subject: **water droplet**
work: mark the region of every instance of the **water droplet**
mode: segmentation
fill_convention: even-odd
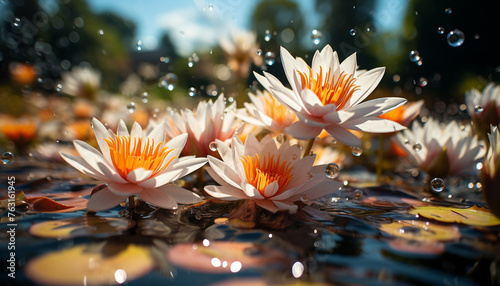
[[[4,165],[5,164],[9,164],[13,162],[14,160],[14,154],[10,152],[5,152],[4,154],[3,152],[1,159]]]
[[[216,152],[214,151],[218,151],[217,150],[218,145],[217,142],[213,141],[209,144],[209,148],[210,150]]]
[[[481,37],[477,34],[474,34],[474,39],[476,39],[476,40],[480,38]]]
[[[353,155],[357,157],[359,157],[363,152],[362,148],[360,147],[358,147],[352,146],[351,149]]]
[[[351,36],[355,36],[357,32],[356,29],[352,29],[351,28],[350,33]]]
[[[105,32],[101,29],[99,29],[98,32],[100,35],[103,35],[104,33]]]
[[[447,36],[447,41],[450,46],[455,47],[461,46],[464,42],[465,36],[463,32],[457,29],[454,30],[449,32]]]
[[[355,190],[354,193],[354,198],[359,200],[360,199],[363,197],[363,192],[360,190]]]
[[[410,61],[415,62],[419,61],[420,59],[419,52],[417,50],[413,50],[409,53],[409,57]]]
[[[442,192],[445,186],[444,180],[440,178],[435,178],[431,180],[430,185],[431,189],[436,192]]]
[[[262,54],[262,50],[260,49],[258,49],[257,52],[256,52],[258,56],[261,56]]]
[[[213,4],[211,3],[209,3],[208,7],[208,11],[213,11]]]
[[[18,27],[18,28],[22,27],[22,23],[21,19],[16,17],[13,22],[12,24],[14,27]]]
[[[404,144],[409,144],[409,140],[407,139],[405,139],[404,142]]]
[[[161,58],[160,56],[160,61],[164,63],[168,63],[170,62],[170,58],[167,56],[162,56]]]
[[[267,43],[268,42],[271,40],[272,36],[271,32],[268,30],[266,30],[265,33],[264,39]]]
[[[188,93],[190,97],[194,97],[195,96],[197,92],[196,88],[192,87],[190,87],[188,91]]]
[[[57,84],[56,87],[56,91],[60,92],[62,89],[62,84]]]
[[[452,9],[450,8],[446,8],[445,11],[446,14],[451,14],[452,13]]]
[[[320,44],[322,40],[323,36],[323,34],[319,31],[315,29],[312,32],[311,39],[313,44],[316,45]]]
[[[481,170],[483,167],[483,163],[479,162],[478,162],[475,167],[476,167],[477,170]]]
[[[419,84],[422,88],[423,87],[427,86],[428,82],[427,78],[423,77],[422,76],[419,80]]]
[[[129,113],[133,113],[136,109],[135,103],[133,102],[131,102],[126,106],[129,112]]]
[[[276,136],[276,138],[277,142],[281,144],[285,142],[286,140],[286,135],[282,133]]]
[[[300,198],[300,199],[302,202],[307,204],[309,201],[309,197],[306,195],[302,195]]]
[[[143,104],[144,103],[148,103],[149,99],[149,95],[148,92],[144,92],[141,97],[142,97]]]
[[[335,179],[338,175],[340,171],[340,170],[339,166],[335,163],[330,163],[325,167],[325,171],[324,171],[326,176],[331,179]]]
[[[142,49],[142,41],[140,40],[138,41],[137,42],[136,47],[138,51],[141,51]]]
[[[444,34],[445,30],[443,27],[438,27],[437,31],[439,35],[440,34]]]
[[[206,87],[206,93],[209,97],[210,96],[214,97],[218,95],[218,89],[216,85],[215,84],[211,84]]]
[[[162,77],[160,81],[159,86],[163,87],[170,91],[172,91],[176,87],[178,80],[177,76],[173,73],[167,73],[166,75]]]
[[[412,148],[413,148],[413,150],[417,151],[417,152],[421,150],[422,149],[422,145],[419,143],[415,143],[417,144],[414,144]]]
[[[474,111],[477,115],[478,114],[482,112],[483,112],[484,109],[483,108],[481,105],[476,105],[478,106],[475,106]]]
[[[415,235],[421,232],[421,229],[413,226],[405,226],[399,229],[399,231],[400,233],[415,234]]]
[[[274,52],[269,51],[265,53],[264,60],[266,64],[271,66],[272,65],[275,63],[275,57],[276,57]]]
[[[309,173],[306,174],[306,178],[307,180],[311,180],[314,176],[313,174],[309,172]]]

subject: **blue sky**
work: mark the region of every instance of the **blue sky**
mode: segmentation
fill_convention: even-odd
[[[92,10],[100,12],[112,11],[134,21],[137,25],[136,41],[141,41],[143,50],[153,49],[157,46],[159,38],[163,35],[165,31],[169,31],[178,53],[186,56],[196,51],[202,51],[209,48],[218,42],[219,38],[227,36],[232,29],[248,29],[250,15],[260,1],[240,0],[189,0],[185,1],[175,0],[87,0]],[[378,23],[379,29],[392,29],[400,22],[402,14],[393,7],[406,7],[406,1],[396,0],[379,0],[376,12],[385,20]],[[316,28],[321,20],[321,15],[317,14],[314,8],[315,1],[309,0],[296,0],[306,16],[306,27],[312,30]]]

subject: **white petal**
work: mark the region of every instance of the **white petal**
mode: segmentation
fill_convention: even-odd
[[[172,166],[172,168],[178,170],[182,170],[174,180],[178,179],[187,175],[191,173],[196,170],[200,169],[202,166],[206,164],[207,160],[208,159],[203,157],[201,158],[190,158],[183,160],[181,160],[177,163]],[[183,159],[185,158],[180,158]]]
[[[110,138],[110,136],[107,129],[106,128],[100,121],[93,117],[92,122],[92,127],[94,131],[98,145],[103,155],[106,160],[110,161],[110,152],[109,148],[108,143],[103,140],[104,139]]]
[[[140,194],[143,189],[143,188],[135,184],[130,183],[124,184],[112,183],[108,183],[108,189],[116,195],[121,196],[130,196],[136,194]]]
[[[162,121],[162,123],[157,125],[147,136],[148,137],[154,140],[154,144],[157,144],[161,142],[165,142],[166,140],[166,132],[165,125]]]
[[[234,167],[232,168],[228,167],[224,162],[216,158],[209,155],[210,156],[207,156],[209,164],[214,173],[215,173],[226,182],[231,185],[238,188],[239,187],[241,183],[241,179],[239,175],[235,172]]]
[[[356,118],[368,116],[377,116],[381,115],[398,107],[406,103],[406,99],[402,98],[394,97],[389,97],[385,98],[379,98],[363,102],[357,105],[344,109],[343,112],[349,112],[349,117],[343,116],[341,119],[341,123],[345,122],[352,118]]]
[[[69,164],[79,171],[95,179],[103,181],[105,181],[109,179],[97,170],[93,168],[84,160],[81,157],[71,154],[60,152],[61,157]]]
[[[289,213],[292,214],[296,213],[298,209],[298,206],[294,204],[290,203],[291,204],[287,204],[283,202],[273,200],[272,202],[281,210],[288,210]]]
[[[186,133],[185,133],[177,136],[168,141],[165,145],[167,147],[175,150],[176,155],[180,154],[180,153],[184,147],[188,138],[188,134]]]
[[[137,122],[134,122],[134,123],[131,130],[130,135],[132,139],[133,142],[134,138],[141,138],[143,137],[143,133],[142,128]]]
[[[174,170],[161,173],[161,174],[147,180],[143,182],[138,184],[140,187],[147,188],[156,188],[171,182],[176,178],[177,178],[182,171],[183,170],[174,169]]]
[[[262,199],[264,198],[260,193],[254,186],[250,184],[245,182],[242,187],[243,192],[250,198],[253,199]]]
[[[295,69],[295,60],[289,52],[283,47],[280,48],[280,49],[283,68],[285,72],[287,79],[291,86],[293,90],[297,91],[300,87],[301,83],[297,81],[296,77],[294,77]]]
[[[276,181],[273,182],[267,185],[264,189],[264,196],[270,198],[268,197],[272,197],[276,193],[279,188],[278,182]]]
[[[223,186],[209,185],[204,187],[204,189],[207,193],[213,197],[225,200],[233,200],[248,199],[248,196],[247,196],[243,193],[241,189],[238,189],[231,186]]]
[[[103,188],[98,192],[93,194],[87,203],[87,210],[96,212],[109,209],[119,204],[124,201],[125,201],[126,197],[124,196],[118,196],[113,193],[107,188]]]
[[[120,119],[117,130],[117,136],[129,136],[129,133],[125,123],[122,119]]]
[[[357,68],[357,64],[356,53],[353,53],[340,64],[340,69],[349,75],[354,75]]]
[[[164,191],[160,189],[145,189],[141,192],[140,197],[141,199],[149,203],[164,209],[177,209],[178,207],[177,203],[173,197],[169,195],[168,191]]]
[[[322,127],[316,127],[308,125],[300,121],[296,121],[291,125],[286,128],[285,127],[285,132],[297,139],[309,139],[314,138],[320,134],[323,129]]]
[[[199,196],[191,191],[175,185],[165,185],[163,186],[158,188],[154,190],[157,191],[163,191],[168,193],[177,203],[188,204],[193,204],[201,202],[202,200]]]
[[[383,76],[385,72],[385,67],[379,67],[362,74],[360,77],[358,77],[355,83],[360,86],[360,89],[355,91],[349,101],[348,106],[353,106],[358,104],[371,94],[372,91],[377,87]]]
[[[389,133],[399,131],[407,128],[394,121],[380,118],[378,117],[363,117],[351,120],[342,124],[342,126],[348,129],[361,131],[375,133]]]
[[[145,168],[139,168],[129,172],[127,176],[127,180],[132,183],[138,183],[143,181],[149,178],[153,172],[154,171],[143,169]]]
[[[325,130],[333,137],[339,141],[349,146],[358,146],[358,148],[361,144],[361,139],[356,136],[353,134],[348,130],[338,125],[332,124],[326,127],[325,126]]]
[[[308,113],[314,116],[322,116],[324,112],[323,110],[324,106],[323,105],[316,94],[311,90],[307,88],[302,90],[302,94],[301,95],[303,104]]]
[[[262,199],[260,200],[254,200],[255,203],[261,207],[273,213],[275,213],[280,210],[272,201],[266,199]]]

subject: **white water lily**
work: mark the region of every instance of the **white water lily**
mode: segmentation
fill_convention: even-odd
[[[263,59],[258,54],[259,45],[257,41],[257,34],[251,31],[237,30],[231,31],[231,39],[225,38],[221,38],[219,42],[227,58],[229,68],[241,78],[247,78],[249,74],[251,65],[253,63],[257,66],[262,65]]]
[[[235,200],[246,199],[254,201],[259,206],[272,212],[283,210],[295,213],[298,209],[297,201],[306,202],[326,195],[336,190],[341,186],[340,182],[332,180],[325,176],[325,165],[313,166],[315,155],[307,156],[300,158],[301,151],[298,145],[290,145],[286,140],[278,149],[278,144],[268,135],[259,142],[253,135],[249,135],[244,144],[238,138],[233,137],[230,148],[226,143],[218,141],[218,151],[222,160],[208,155],[208,160],[210,167],[206,167],[207,171],[220,186],[214,185],[205,186],[205,191],[213,197],[224,200]]]
[[[235,116],[236,110],[235,102],[226,108],[225,98],[221,94],[215,102],[209,101],[201,101],[195,110],[185,109],[179,111],[169,108],[167,110],[167,114],[165,120],[167,138],[172,138],[180,134],[187,133],[188,137],[187,142],[182,154],[187,155],[193,154],[201,157],[205,157],[209,154],[216,155],[215,149],[211,151],[210,144],[217,139],[223,141],[229,141],[233,135],[240,134],[244,128],[244,124],[237,120]]]
[[[101,80],[101,73],[89,67],[74,67],[70,72],[66,72],[61,75],[62,81],[61,85],[62,85],[61,91],[68,95],[87,98],[91,99],[95,97],[100,88]]]
[[[475,127],[482,135],[486,135],[490,130],[490,125],[498,125],[500,122],[500,85],[496,85],[493,83],[489,83],[482,92],[475,89],[468,91],[465,98],[468,112],[474,121]],[[486,141],[486,136],[483,137]]]
[[[166,134],[164,125],[160,124],[146,135],[139,124],[135,122],[129,134],[124,122],[120,121],[116,134],[106,129],[102,123],[94,118],[92,124],[101,153],[83,141],[75,140],[73,142],[75,147],[80,156],[64,153],[60,153],[65,161],[84,174],[107,183],[106,187],[92,195],[87,205],[88,210],[97,211],[108,209],[117,205],[130,196],[137,195],[143,200],[156,206],[168,209],[177,209],[177,203],[187,204],[201,202],[200,197],[192,192],[169,183],[174,181],[202,167],[206,162],[207,158],[197,158],[193,156],[179,157],[187,139],[187,134],[180,135],[166,142]]]
[[[490,210],[498,217],[500,217],[500,192],[498,187],[500,183],[500,134],[497,126],[491,126],[491,132],[488,136],[490,145],[484,161],[484,167],[481,173],[481,179],[483,186],[483,194],[486,201]]]
[[[412,165],[426,172],[435,177],[442,177],[450,175],[460,175],[477,172],[477,164],[481,162],[485,152],[482,146],[479,145],[479,141],[477,136],[473,135],[471,125],[461,127],[454,121],[444,124],[430,118],[423,126],[416,122],[413,123],[412,128],[401,132],[396,135],[396,143],[405,150]]]
[[[299,120],[284,130],[297,139],[309,139],[318,136],[323,129],[338,140],[348,145],[357,146],[361,145],[361,140],[349,131],[352,130],[379,133],[387,133],[401,130],[406,128],[397,122],[377,117],[407,102],[402,98],[380,98],[368,101],[362,102],[373,91],[380,81],[385,71],[383,67],[377,68],[364,72],[357,72],[356,54],[353,54],[340,64],[337,54],[328,44],[321,52],[316,51],[312,63],[312,67],[308,66],[302,58],[298,57],[294,59],[286,49],[281,48],[281,58],[284,70],[292,89],[286,88],[276,77],[264,71],[264,76],[254,73],[259,82],[279,101],[285,106],[297,114]]]
[[[237,116],[246,122],[267,130],[274,133],[282,133],[286,127],[287,127],[297,120],[297,116],[273,97],[266,91],[257,91],[256,95],[249,93],[248,95],[252,103],[244,102],[245,109],[241,109],[237,114]]]

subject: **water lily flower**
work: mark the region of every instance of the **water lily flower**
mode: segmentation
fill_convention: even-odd
[[[490,130],[490,125],[498,125],[500,122],[500,86],[490,82],[483,90],[482,93],[475,89],[468,91],[465,98],[468,112],[473,119],[475,127],[478,131],[480,135],[486,135]],[[483,137],[486,141],[486,136]]]
[[[368,101],[362,102],[373,91],[380,81],[385,71],[383,67],[377,68],[364,72],[357,72],[356,54],[353,54],[340,64],[336,53],[328,44],[321,52],[316,51],[310,68],[300,56],[294,59],[286,49],[281,48],[281,58],[284,70],[292,89],[288,89],[272,74],[264,72],[264,76],[254,73],[259,82],[280,102],[298,115],[299,120],[284,130],[297,139],[310,139],[319,135],[323,129],[335,138],[343,143],[353,146],[360,146],[362,139],[352,134],[350,130],[379,133],[387,133],[401,130],[406,128],[397,122],[377,117],[407,102],[402,98],[380,98]]]
[[[66,94],[73,96],[85,98],[89,99],[93,99],[99,90],[100,88],[101,76],[100,72],[93,69],[89,67],[74,67],[70,72],[66,72],[61,75],[62,80],[61,84],[62,86],[61,91]]]
[[[96,179],[107,182],[107,186],[91,196],[87,205],[88,210],[97,211],[108,209],[117,205],[130,196],[137,195],[143,200],[158,207],[169,209],[177,209],[177,203],[187,204],[201,202],[200,197],[192,192],[177,186],[169,184],[177,179],[189,174],[206,164],[207,158],[197,158],[193,156],[179,157],[187,138],[187,134],[182,134],[166,142],[164,125],[160,124],[146,135],[139,124],[135,121],[130,133],[122,120],[119,124],[117,134],[107,130],[101,122],[94,118],[92,122],[100,152],[86,143],[78,140],[73,141],[75,147],[80,156],[60,152],[64,160],[79,171]]]
[[[500,137],[499,130],[498,126],[491,126],[491,132],[488,136],[490,145],[484,161],[484,166],[481,173],[481,180],[483,187],[483,194],[488,207],[496,216],[500,218],[500,192],[498,188],[500,184]]]
[[[216,150],[214,146],[209,145],[217,139],[223,141],[230,141],[231,137],[242,132],[244,125],[235,118],[236,108],[235,102],[226,108],[225,98],[221,94],[216,101],[212,103],[212,100],[200,102],[195,110],[185,109],[178,111],[169,107],[167,113],[165,120],[166,132],[168,138],[172,138],[180,134],[187,133],[188,137],[186,145],[182,153],[184,155],[196,155],[201,157],[205,157],[210,154],[216,155]]]
[[[219,43],[225,54],[228,61],[228,65],[231,70],[241,78],[248,78],[249,73],[252,62],[257,66],[262,65],[263,61],[261,56],[258,55],[259,46],[257,42],[257,37],[256,33],[251,31],[236,30],[231,32],[231,39],[223,38],[220,39]]]
[[[221,186],[213,185],[204,186],[205,191],[213,197],[224,200],[251,200],[261,207],[274,213],[280,210],[285,210],[292,214],[298,211],[297,201],[307,202],[332,192],[340,187],[342,183],[330,179],[325,176],[325,165],[313,166],[315,155],[307,156],[300,158],[301,151],[298,145],[290,145],[286,140],[280,147],[270,136],[266,136],[259,142],[253,135],[249,135],[244,144],[236,137],[232,137],[231,148],[225,142],[217,141],[217,148],[222,160],[208,155],[209,166],[205,167],[209,175]]]
[[[275,134],[283,133],[285,128],[289,126],[297,120],[297,116],[273,97],[272,97],[270,93],[266,91],[262,92],[258,90],[256,95],[251,93],[247,93],[252,103],[244,102],[245,109],[239,110],[237,116],[246,122],[270,131]]]
[[[481,162],[485,152],[483,148],[479,144],[478,137],[472,134],[472,129],[470,125],[460,127],[454,120],[445,125],[431,118],[422,126],[417,122],[413,123],[411,130],[404,130],[396,135],[396,142],[407,154],[410,164],[428,173],[434,177],[443,177],[451,175],[460,175],[477,172],[477,164]]]

